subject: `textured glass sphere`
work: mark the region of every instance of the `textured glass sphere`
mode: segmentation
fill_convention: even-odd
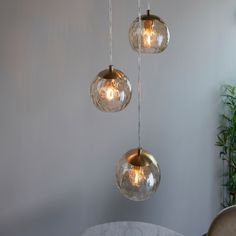
[[[148,199],[157,189],[159,185],[161,177],[159,165],[155,159],[151,154],[146,151],[142,149],[137,148],[129,151],[118,161],[116,168],[116,176],[117,184],[118,188],[123,195],[127,198],[134,201],[143,201]]]
[[[132,94],[131,85],[128,79],[124,73],[110,66],[109,69],[104,70],[99,73],[96,78],[93,82],[90,87],[90,94],[93,102],[96,107],[100,110],[106,112],[117,112],[122,110],[129,104]]]
[[[139,18],[136,18],[131,25],[130,29],[129,30],[129,41],[131,46],[134,50],[138,52],[139,50],[139,42],[140,32],[141,34],[141,52],[144,53],[160,53],[166,49],[169,43],[170,37],[169,29],[163,20],[157,16],[153,15],[150,14],[149,10],[148,10],[146,15],[142,15],[141,18],[141,29],[140,31],[139,22]]]

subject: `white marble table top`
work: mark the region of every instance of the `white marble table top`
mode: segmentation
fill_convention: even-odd
[[[146,223],[138,222],[112,222],[110,223],[109,223],[98,225],[92,227],[87,229],[81,236],[184,236],[181,234],[161,226]]]

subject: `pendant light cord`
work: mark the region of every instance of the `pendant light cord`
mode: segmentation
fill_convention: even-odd
[[[150,10],[150,1],[148,0],[146,0],[147,8],[147,10]]]
[[[138,39],[138,141],[139,149],[141,149],[141,60],[141,31],[142,27],[141,22],[141,2],[142,1],[138,0],[138,11],[139,27],[140,31]]]
[[[110,65],[112,65],[113,58],[112,55],[112,0],[109,0],[108,6],[109,8],[109,55]]]

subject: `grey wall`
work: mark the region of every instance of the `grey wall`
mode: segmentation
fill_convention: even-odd
[[[75,236],[91,225],[112,221],[131,220],[148,222],[162,225],[183,233],[187,236],[197,236],[207,231],[212,218],[220,208],[220,164],[217,160],[217,150],[214,146],[218,123],[219,101],[219,87],[225,81],[232,81],[236,74],[236,2],[232,0],[179,0],[151,1],[153,11],[167,21],[171,32],[171,42],[164,54],[144,56],[142,70],[143,80],[142,134],[143,146],[157,157],[162,170],[162,181],[157,193],[147,202],[137,203],[127,200],[120,195],[115,185],[114,169],[116,161],[129,149],[137,146],[137,95],[136,90],[137,68],[137,54],[130,49],[127,37],[128,27],[137,14],[136,1],[113,0],[114,34],[114,64],[128,75],[133,85],[134,92],[132,102],[125,111],[115,114],[104,114],[95,109],[90,100],[89,93],[89,85],[97,73],[108,66],[107,15],[107,0],[1,0],[0,5],[0,236]]]

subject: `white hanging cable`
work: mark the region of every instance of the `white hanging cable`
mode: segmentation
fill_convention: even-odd
[[[150,1],[148,0],[146,0],[147,8],[147,10],[150,10]]]
[[[138,0],[138,10],[139,28],[138,46],[138,141],[139,149],[141,149],[141,32],[142,28],[141,19],[141,5],[140,0]]]
[[[110,65],[112,65],[113,58],[112,57],[112,0],[109,0],[108,6],[109,8],[109,55]]]

